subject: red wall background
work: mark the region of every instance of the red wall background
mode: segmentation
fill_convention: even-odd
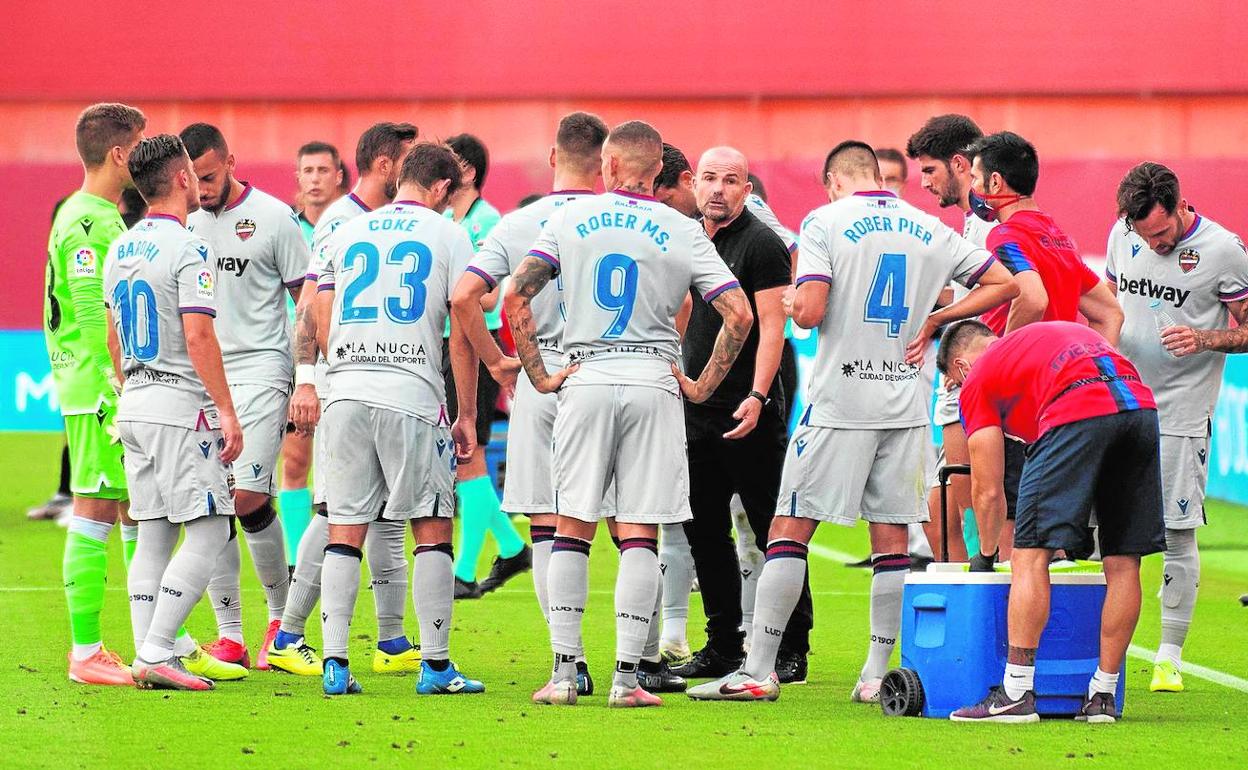
[[[547,151],[557,118],[574,108],[595,111],[609,122],[646,118],[693,159],[706,147],[729,142],[747,153],[781,217],[792,226],[824,198],[816,180],[824,152],[845,137],[898,148],[929,115],[952,111],[968,113],[986,130],[1014,129],[1035,142],[1043,159],[1038,201],[1053,213],[1088,254],[1100,254],[1113,216],[1113,192],[1122,173],[1140,159],[1162,160],[1178,170],[1189,200],[1231,228],[1248,233],[1248,78],[1247,5],[1210,0],[1087,3],[1061,0],[1021,5],[895,0],[882,7],[850,2],[773,2],[751,6],[702,0],[655,5],[607,0],[594,3],[461,1],[449,3],[326,0],[315,5],[263,0],[197,7],[109,1],[27,5],[6,16],[6,44],[0,48],[0,227],[7,276],[0,288],[0,328],[38,327],[48,221],[53,202],[78,185],[80,173],[73,145],[73,118],[91,101],[124,100],[144,109],[151,133],[177,130],[196,119],[214,122],[226,132],[243,177],[284,198],[293,194],[294,149],[311,138],[335,142],[349,159],[360,131],[378,119],[410,120],[429,138],[470,130],[490,146],[493,165],[485,195],[506,211],[523,195],[548,187]],[[927,207],[931,198],[911,182],[910,199]]]

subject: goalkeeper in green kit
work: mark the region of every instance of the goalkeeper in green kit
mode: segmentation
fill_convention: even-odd
[[[73,644],[69,657],[69,678],[75,682],[104,685],[134,685],[130,670],[117,655],[102,646],[99,614],[104,600],[108,535],[120,516],[123,523],[123,544],[127,562],[135,546],[138,528],[124,515],[127,488],[122,461],[122,448],[114,423],[120,386],[107,347],[107,318],[103,294],[104,260],[112,241],[126,229],[116,205],[125,188],[132,186],[127,163],[131,151],[141,138],[147,121],[141,112],[125,105],[105,103],[88,107],[78,118],[75,142],[85,170],[83,185],[62,204],[54,220],[49,242],[44,311],[44,328],[55,387],[64,419],[68,444],[73,511],[64,551],[64,580]]]

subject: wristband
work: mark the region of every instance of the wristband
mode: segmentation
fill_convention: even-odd
[[[315,385],[315,366],[311,364],[300,364],[295,367],[295,377],[294,382],[296,387],[303,385]]]
[[[770,399],[766,395],[756,390],[751,390],[747,395],[747,397],[751,397],[757,399],[764,406],[769,405]]]

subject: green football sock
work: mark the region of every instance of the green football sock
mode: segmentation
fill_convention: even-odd
[[[311,520],[312,512],[312,496],[310,490],[306,488],[283,490],[278,494],[278,505],[285,541],[285,547],[288,565],[294,566],[300,541]]]
[[[964,511],[963,524],[964,539],[967,549],[968,555],[974,555],[980,553],[980,546],[977,525],[974,515],[973,510],[968,509]]]
[[[113,524],[76,517],[72,519],[67,535],[63,558],[63,573],[65,592],[70,618],[71,634],[74,645],[85,646],[98,644],[102,641],[100,615],[104,600],[107,563],[107,538]]]
[[[477,564],[484,542],[485,534],[490,527],[492,518],[499,510],[498,499],[488,475],[457,483],[460,518],[460,528],[454,573],[457,578],[466,582],[475,581]]]
[[[519,534],[511,520],[510,516],[496,507],[495,512],[490,521],[490,532],[494,537],[498,545],[500,558],[510,558],[520,553],[524,546],[524,541]]]

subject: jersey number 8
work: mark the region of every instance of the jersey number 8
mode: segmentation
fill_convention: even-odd
[[[120,322],[119,339],[124,357],[147,363],[156,357],[159,347],[159,331],[156,302],[153,290],[148,282],[141,280],[130,281],[122,279],[114,289],[112,303]]]
[[[615,318],[601,336],[605,339],[615,339],[623,335],[631,318],[636,300],[638,281],[638,265],[633,259],[623,254],[611,253],[601,257],[595,268],[594,298],[599,307],[616,313]]]
[[[898,337],[902,327],[909,318],[910,308],[905,305],[906,282],[907,267],[905,254],[885,253],[880,255],[876,270],[865,304],[864,322],[887,324],[887,335],[892,338]]]
[[[433,264],[433,256],[427,245],[414,241],[405,241],[395,245],[385,257],[388,265],[404,265],[411,256],[414,266],[400,277],[400,290],[406,294],[386,296],[383,303],[386,317],[399,324],[412,324],[422,317],[426,308],[426,292],[425,281],[429,278]],[[343,255],[342,269],[353,269],[356,263],[362,260],[364,264],[360,273],[344,288],[340,318],[340,323],[374,323],[379,318],[377,305],[357,304],[360,295],[377,280],[380,268],[380,255],[376,246],[369,242],[358,242],[349,247]]]

